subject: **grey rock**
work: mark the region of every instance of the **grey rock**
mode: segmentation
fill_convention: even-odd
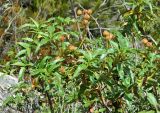
[[[17,111],[13,110],[13,109],[8,107],[4,108],[3,108],[2,104],[3,106],[3,101],[9,96],[12,94],[9,92],[9,88],[10,88],[18,83],[18,79],[17,78],[12,76],[6,75],[5,74],[0,72],[0,113],[19,113]]]

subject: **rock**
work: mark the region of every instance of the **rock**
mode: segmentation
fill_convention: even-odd
[[[5,74],[0,72],[0,113],[18,113],[18,112],[8,107],[6,108],[2,108],[3,101],[10,95],[9,88],[17,84],[18,83],[18,79],[17,78],[12,76],[6,75]]]

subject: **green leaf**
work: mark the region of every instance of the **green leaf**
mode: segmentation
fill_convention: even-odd
[[[25,54],[26,53],[26,49],[19,51],[15,57],[17,58],[18,57]]]
[[[131,80],[130,77],[126,77],[125,80],[124,78],[122,82],[124,86],[128,88],[128,86],[129,88],[131,84]]]
[[[23,42],[18,42],[18,44],[26,49],[30,47],[30,44]]]
[[[55,71],[53,70],[60,66],[60,63],[58,63],[64,60],[65,59],[60,59],[62,60],[55,60],[49,64],[48,71]]]
[[[53,33],[54,33],[55,29],[55,26],[49,26],[47,29],[50,34]]]
[[[33,24],[27,24],[29,23],[25,24],[19,27],[19,29],[22,29],[26,27],[34,28],[37,27]]]
[[[25,66],[27,65],[21,62],[17,62],[11,65],[20,66]]]
[[[105,112],[106,110],[106,108],[102,108],[97,111],[101,112]]]
[[[97,49],[94,51],[93,58],[95,58],[99,55],[101,55],[105,53],[106,53],[105,49],[99,49],[101,48]]]
[[[157,110],[157,105],[158,105],[157,101],[155,97],[152,93],[147,93],[147,98],[151,105],[152,104]]]
[[[31,48],[28,48],[26,49],[28,57],[30,57],[31,53]]]
[[[113,48],[119,49],[117,48],[119,48],[117,43],[113,41],[109,41],[112,47]]]
[[[37,23],[34,19],[30,18],[34,24],[35,24],[38,29],[39,27],[38,21]]]
[[[47,22],[51,22],[56,19],[52,17],[53,18],[49,18],[46,22],[49,23]]]
[[[80,64],[77,68],[75,72],[74,73],[73,78],[77,77],[81,71],[87,69],[88,66],[85,64]]]
[[[38,32],[38,33],[36,31],[36,33],[40,35],[44,37],[48,37],[49,36],[48,33],[44,32],[40,32],[42,31]]]
[[[137,112],[140,113],[154,113],[156,112],[152,110],[148,111],[142,110],[144,111]]]
[[[95,77],[91,74],[89,76],[91,83],[96,83],[96,81]]]
[[[92,60],[94,56],[93,55],[91,51],[89,51],[79,50],[79,52],[83,54],[84,58],[88,60],[86,61],[88,61]]]
[[[129,46],[129,42],[127,38],[123,36],[120,32],[116,32],[116,35],[119,37],[117,38],[119,43],[120,48],[128,48]]]
[[[24,75],[25,70],[26,68],[25,67],[21,67],[20,72],[19,70],[18,80],[21,81]]]
[[[85,107],[89,107],[93,102],[93,101],[88,100],[84,100],[84,105]]]
[[[108,52],[106,52],[100,56],[100,59],[103,60],[107,55],[115,52],[116,51],[112,48],[110,48],[106,51]]]
[[[31,38],[25,37],[27,38],[21,38],[24,40],[31,42],[33,42],[33,39]]]
[[[78,37],[78,33],[76,32],[69,31],[71,32],[68,33],[74,36],[74,37]]]
[[[125,80],[124,79],[124,74],[125,76],[123,66],[119,64],[118,66],[117,64],[117,68],[118,74],[119,75],[121,80]],[[123,81],[123,82],[124,82],[125,81]]]
[[[40,61],[39,66],[41,67],[46,66],[47,63],[49,59],[53,58],[49,56],[46,56]]]
[[[35,53],[37,54],[40,49],[41,46],[38,42],[37,48],[36,46]]]
[[[151,14],[153,15],[154,14],[153,11],[152,2],[149,0],[144,0],[145,3],[149,6]]]
[[[49,38],[46,37],[44,38],[39,42],[41,46],[46,44],[50,41]]]
[[[134,10],[129,10],[131,11],[127,11],[126,14],[125,12],[123,16],[126,17],[127,17],[131,16],[134,12]]]

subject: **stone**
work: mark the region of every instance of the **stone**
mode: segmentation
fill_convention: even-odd
[[[0,113],[18,113],[18,112],[8,107],[4,108],[2,107],[3,103],[3,102],[7,97],[11,95],[10,91],[9,93],[9,88],[10,88],[18,83],[18,78],[8,75],[4,75],[6,74],[0,72]]]

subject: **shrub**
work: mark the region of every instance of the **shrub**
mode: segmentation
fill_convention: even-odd
[[[6,56],[4,54],[4,60],[0,66],[4,72],[16,75],[19,80],[19,84],[11,89],[14,95],[10,97],[4,102],[4,106],[9,106],[23,112],[75,112],[93,112],[97,113],[102,112],[111,112],[134,113],[159,112],[160,107],[159,105],[160,93],[159,63],[160,59],[159,26],[159,12],[158,3],[156,0],[148,1],[139,0],[136,2],[133,0],[126,0],[125,2],[120,0],[113,0],[107,1],[95,0],[91,2],[88,0],[83,0],[67,1],[61,0],[57,1],[51,0],[48,1],[34,0],[34,2],[29,2],[27,9],[23,8],[17,3],[10,5],[7,0],[4,6],[12,6],[7,9],[0,18],[3,23],[0,29],[1,40],[0,47],[5,48],[1,51],[7,51],[5,46],[7,39],[11,49]],[[61,17],[48,18],[54,15],[59,15],[60,12]],[[7,34],[11,34],[10,39],[7,38]]]
[[[9,105],[15,107],[19,110],[25,112],[29,111],[42,112],[88,112],[86,111],[95,112],[138,112],[144,110],[150,111],[151,110],[158,112],[159,106],[159,65],[159,60],[160,56],[157,52],[158,48],[154,45],[148,47],[146,46],[140,48],[135,48],[131,41],[126,37],[122,35],[120,31],[109,31],[106,33],[112,34],[114,38],[106,41],[106,37],[88,38],[84,35],[81,40],[78,38],[80,34],[75,31],[67,28],[72,24],[76,23],[76,21],[69,18],[64,18],[58,17],[56,18],[51,18],[44,22],[38,22],[32,19],[32,23],[25,24],[22,26],[23,32],[31,33],[31,35],[20,39],[17,45],[18,50],[14,60],[11,61],[11,71],[19,77],[19,84],[13,88],[15,95],[9,98],[5,101],[4,105]],[[139,44],[143,46],[143,42]]]

